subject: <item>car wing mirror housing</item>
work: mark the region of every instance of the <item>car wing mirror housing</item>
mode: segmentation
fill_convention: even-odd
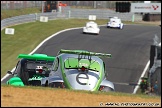
[[[14,74],[10,71],[7,71],[7,73],[12,75]]]

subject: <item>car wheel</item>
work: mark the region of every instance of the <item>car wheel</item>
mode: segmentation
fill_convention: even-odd
[[[29,73],[25,71],[24,67],[21,67],[20,78],[22,80],[24,84],[25,85],[29,85],[28,78],[29,80]]]
[[[108,87],[104,87],[101,91],[106,92],[114,91],[112,88]]]
[[[47,80],[45,84],[42,84],[42,87],[48,87],[48,83]]]
[[[99,31],[98,33],[94,33],[94,34],[99,35]]]
[[[33,81],[35,80],[31,81],[29,81],[29,85],[34,86],[41,86],[41,82],[38,80]]]
[[[122,28],[121,24],[118,28],[118,29],[122,29]]]
[[[49,83],[49,85],[48,86],[52,88],[53,88],[54,84],[55,83]]]
[[[60,82],[53,82],[49,84],[50,87],[55,88],[64,88],[64,85]]]

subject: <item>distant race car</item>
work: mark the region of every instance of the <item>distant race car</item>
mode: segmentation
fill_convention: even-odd
[[[11,74],[14,76],[8,80],[7,83],[9,85],[22,86],[27,85],[40,86],[41,84],[42,77],[43,78],[48,77],[49,75],[49,67],[50,69],[52,65],[54,60],[55,60],[55,57],[44,55],[46,54],[35,54],[31,55],[25,54],[20,54],[19,53],[18,58],[22,58],[18,61],[15,71],[13,73],[10,71],[6,72],[9,74]]]
[[[63,50],[63,49],[59,51],[58,56],[56,56],[55,60],[51,69],[52,69],[49,75],[49,77],[43,78],[41,83],[42,85],[56,88],[65,88],[77,90],[81,90],[98,91],[115,91],[114,84],[106,79],[106,75],[105,64],[100,57],[107,57],[111,58],[111,54],[98,53],[81,50]]]
[[[110,20],[107,24],[107,28],[114,28],[123,29],[123,23],[122,23],[120,18],[116,17],[112,17],[111,19],[110,17]]]
[[[100,29],[97,24],[98,23],[92,22],[94,21],[91,21],[87,22],[85,27],[83,27],[83,33],[87,33],[96,34],[98,35],[100,31]]]

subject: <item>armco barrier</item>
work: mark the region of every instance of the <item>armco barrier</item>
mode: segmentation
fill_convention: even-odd
[[[6,27],[19,24],[30,22],[32,22],[36,21],[35,17],[36,18],[35,14],[30,14],[28,15],[23,15],[10,18],[5,19],[1,21],[1,30],[5,28]]]
[[[142,16],[138,14],[134,15],[136,14],[129,12],[131,13],[118,13],[114,11],[106,9],[72,9],[68,8],[64,9],[63,7],[62,12],[56,12],[50,13],[52,12],[42,13],[37,13],[25,15],[18,16],[9,18],[2,20],[1,21],[1,30],[2,30],[6,27],[15,25],[29,22],[33,22],[40,19],[40,16],[47,16],[49,20],[53,20],[59,18],[59,19],[61,18],[65,19],[63,18],[75,18],[88,19],[88,16],[91,15],[96,15],[97,19],[109,19],[109,17],[117,16],[117,17],[121,18],[122,21],[132,21],[133,15],[134,17],[134,21],[142,21]]]
[[[18,25],[16,24],[21,24],[29,22],[35,22],[35,21],[40,19],[40,16],[47,16],[49,20],[52,20],[58,18],[67,18],[68,15],[67,15],[63,13],[34,13],[36,14],[31,14],[18,16],[10,18],[9,18],[2,20],[1,21],[1,30],[2,30],[7,27],[9,26]]]

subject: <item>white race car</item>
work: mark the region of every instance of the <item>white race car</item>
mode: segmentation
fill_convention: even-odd
[[[111,19],[110,17],[110,20],[107,24],[107,28],[116,28],[123,29],[123,23],[122,23],[120,18],[116,17],[112,17]]]
[[[92,22],[94,21],[91,21],[87,22],[85,27],[83,27],[83,33],[90,33],[95,34],[99,34],[100,30],[100,29],[97,24],[98,23]]]

